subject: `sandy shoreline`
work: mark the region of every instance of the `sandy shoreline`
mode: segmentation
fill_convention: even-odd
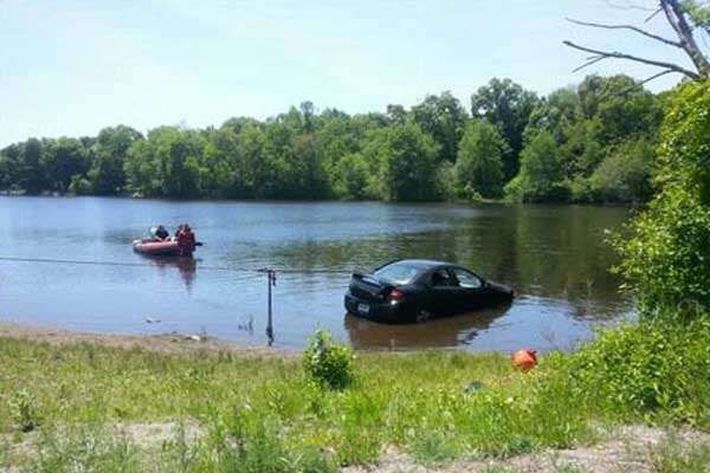
[[[228,351],[242,354],[286,356],[295,354],[295,350],[280,347],[276,348],[254,345],[246,345],[209,336],[174,333],[169,333],[153,335],[117,334],[108,334],[76,331],[55,327],[42,326],[0,321],[0,337],[22,339],[59,345],[67,345],[83,343],[88,343],[102,346],[127,349],[140,349],[165,353],[187,353],[203,351]]]

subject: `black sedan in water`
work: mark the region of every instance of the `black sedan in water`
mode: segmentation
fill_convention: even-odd
[[[367,274],[354,273],[345,297],[345,308],[350,314],[384,322],[422,322],[428,319],[472,311],[498,304],[508,302],[513,298],[514,292],[510,287],[490,281],[463,267],[450,263],[436,261],[408,259],[390,262]]]

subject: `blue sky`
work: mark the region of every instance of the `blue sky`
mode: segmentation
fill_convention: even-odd
[[[0,0],[0,146],[32,136],[93,135],[103,127],[123,123],[144,131],[157,125],[215,126],[232,116],[270,117],[308,99],[318,108],[335,107],[348,112],[383,111],[390,102],[411,106],[429,94],[449,90],[467,105],[471,93],[493,77],[508,77],[541,94],[582,80],[584,73],[571,73],[585,56],[561,45],[564,38],[603,48],[618,48],[644,55],[687,62],[678,52],[631,33],[598,31],[570,25],[563,18],[642,24],[647,12],[613,7],[630,3],[626,0],[341,0],[297,1],[245,0],[201,1],[135,0],[66,0],[40,1]],[[653,68],[608,61],[589,68],[587,72],[609,73],[622,72],[642,78],[653,74]],[[646,28],[671,35],[660,15]],[[656,90],[670,87],[679,77],[666,76],[651,87]],[[653,1],[636,0],[633,4],[653,6]]]

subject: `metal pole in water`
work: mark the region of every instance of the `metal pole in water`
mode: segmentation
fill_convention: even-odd
[[[266,269],[267,274],[268,296],[268,317],[267,321],[266,334],[268,341],[268,345],[272,346],[274,338],[273,331],[272,301],[272,285],[275,285],[275,271],[271,269]]]

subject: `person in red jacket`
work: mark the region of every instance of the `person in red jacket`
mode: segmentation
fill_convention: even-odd
[[[176,234],[179,249],[182,256],[190,256],[194,252],[196,244],[195,236],[188,224],[183,224],[180,228]]]

